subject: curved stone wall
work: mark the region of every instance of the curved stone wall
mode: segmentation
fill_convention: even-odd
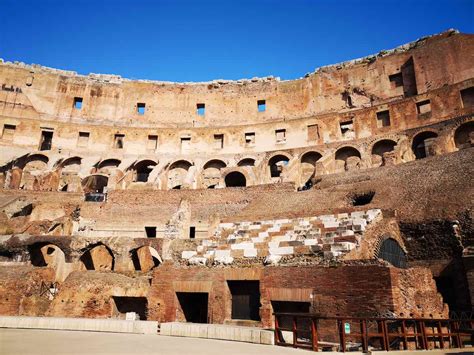
[[[3,129],[0,141],[1,165],[0,185],[5,188],[38,190],[100,192],[114,189],[145,188],[157,189],[234,187],[279,182],[294,182],[300,189],[309,187],[313,178],[320,175],[400,163],[466,148],[472,145],[474,90],[474,68],[470,59],[474,52],[474,36],[448,31],[371,57],[322,68],[302,79],[284,82],[274,78],[185,84],[126,80],[116,76],[97,75],[81,76],[73,73],[33,66],[5,63],[0,65],[0,101],[4,101],[0,119]],[[203,115],[197,110],[200,103],[205,105]]]

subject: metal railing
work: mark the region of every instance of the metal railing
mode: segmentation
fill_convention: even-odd
[[[83,199],[87,202],[104,202],[106,199],[106,194],[104,193],[85,193],[85,198]]]
[[[473,345],[474,325],[473,319],[449,319],[401,318],[367,318],[345,317],[322,317],[318,315],[298,313],[277,313],[275,315],[275,345],[309,349],[314,351],[327,350],[334,350],[344,352],[348,351],[393,350],[422,350],[460,348]]]

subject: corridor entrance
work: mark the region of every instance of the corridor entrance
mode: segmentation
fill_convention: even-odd
[[[177,292],[177,297],[186,320],[186,322],[195,323],[208,323],[208,293],[198,292]]]
[[[259,309],[260,307],[260,298],[259,281],[227,281],[232,295],[232,313],[231,318],[234,319],[260,321]]]

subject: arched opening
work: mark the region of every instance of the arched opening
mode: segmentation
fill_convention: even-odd
[[[474,146],[474,121],[470,121],[463,124],[456,129],[454,137],[455,145],[458,150],[466,149]]]
[[[73,157],[65,160],[60,164],[61,174],[58,189],[60,191],[78,191],[80,186],[80,178],[78,175],[80,171],[81,167],[81,163],[82,159],[79,157]]]
[[[380,247],[377,257],[384,260],[388,262],[394,266],[400,268],[405,268],[407,260],[406,254],[396,240],[392,238],[388,238],[383,241]]]
[[[144,160],[139,162],[134,165],[135,174],[134,179],[135,182],[147,182],[149,178],[149,176],[153,169],[157,164],[157,163],[151,160]]]
[[[225,168],[226,164],[220,160],[211,160],[204,165],[202,173],[202,186],[206,188],[210,188],[212,186],[216,186],[219,182],[221,178],[221,169]]]
[[[142,246],[142,247],[135,249],[131,251],[131,257],[134,267],[135,271],[142,271],[147,272],[154,268],[158,266],[163,262],[157,251],[153,248],[149,246]]]
[[[49,158],[47,156],[40,154],[35,154],[30,156],[29,156],[18,164],[22,169],[21,179],[20,183],[20,187],[26,190],[40,190],[39,182],[41,178],[41,175],[47,171]]]
[[[280,177],[282,172],[284,168],[284,166],[288,165],[289,159],[287,156],[283,155],[276,155],[270,159],[268,164],[269,166],[270,171],[270,175],[272,178],[276,178]]]
[[[225,178],[225,183],[226,187],[245,187],[246,185],[246,180],[245,176],[241,172],[235,171],[227,174]]]
[[[102,174],[109,175],[120,165],[121,161],[117,159],[106,159],[99,163],[97,167],[97,172]]]
[[[426,132],[422,132],[415,136],[413,140],[412,147],[413,152],[417,160],[418,159],[422,159],[427,157],[435,155],[434,148],[434,142],[438,136],[435,132],[427,131]]]
[[[56,267],[60,264],[64,264],[65,260],[64,252],[57,246],[48,242],[38,242],[40,243],[35,243],[28,246],[28,252],[30,257],[30,261],[33,266],[41,267],[48,266],[52,267]]]
[[[356,169],[360,168],[361,155],[359,151],[355,148],[351,147],[342,147],[336,151],[335,157],[338,169],[340,167],[347,171]]]
[[[375,143],[372,148],[372,162],[376,165],[384,165],[385,161],[384,154],[387,153],[394,151],[397,144],[395,141],[391,140],[382,140]]]
[[[237,166],[241,167],[245,167],[246,166],[251,167],[255,166],[255,159],[249,158],[245,158],[238,162]]]
[[[109,271],[114,269],[114,264],[115,260],[114,256],[112,252],[108,247],[101,243],[97,243],[88,247],[87,249],[80,258],[84,268],[88,270]]]
[[[190,162],[183,160],[179,160],[170,165],[168,172],[168,189],[181,189],[185,182],[186,177],[189,169],[192,165]]]
[[[85,177],[82,181],[82,187],[85,193],[105,193],[105,188],[107,187],[108,181],[108,177],[103,175],[91,175],[87,177]]]
[[[301,181],[306,183],[305,184],[306,189],[311,187],[311,180],[316,174],[316,164],[319,159],[323,156],[317,152],[311,151],[304,154],[301,158]]]

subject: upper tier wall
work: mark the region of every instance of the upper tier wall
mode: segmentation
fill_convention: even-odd
[[[337,112],[345,112],[381,104],[401,98],[425,93],[443,86],[455,84],[474,77],[473,57],[474,49],[474,36],[448,31],[372,57],[322,68],[302,79],[283,81],[273,78],[186,84],[128,80],[112,75],[97,75],[81,76],[71,72],[7,63],[0,64],[0,104],[0,116],[16,118],[26,118],[82,124],[115,125],[142,127],[209,127],[242,125],[273,122]],[[265,100],[266,110],[260,113],[257,106],[257,100]],[[202,117],[197,112],[197,104],[205,104],[205,113]],[[82,109],[74,108],[74,98],[82,98]],[[145,104],[145,114],[138,114],[137,103]]]

